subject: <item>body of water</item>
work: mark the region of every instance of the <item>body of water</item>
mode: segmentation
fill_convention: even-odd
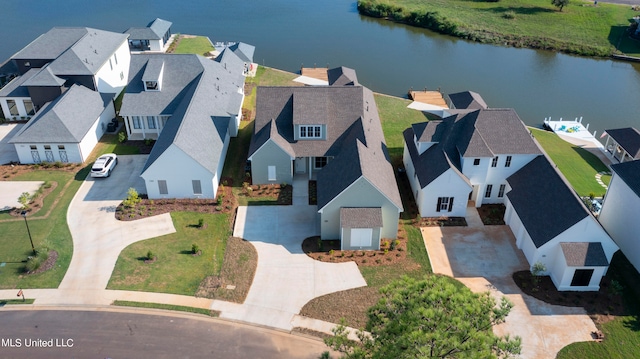
[[[348,66],[356,69],[360,81],[375,91],[404,97],[409,89],[440,89],[446,93],[470,90],[480,93],[491,107],[514,107],[524,122],[530,125],[540,125],[545,117],[572,119],[581,115],[592,130],[632,126],[640,128],[640,65],[609,60],[587,59],[550,52],[477,44],[390,22],[361,16],[357,12],[355,2],[339,0],[319,0],[312,2],[276,0],[254,2],[225,0],[201,0],[178,2],[163,0],[92,2],[72,0],[21,2],[0,0],[3,18],[0,42],[0,59],[5,59],[54,26],[85,26],[121,32],[132,26],[143,26],[157,17],[172,21],[174,33],[206,35],[214,41],[240,40],[256,46],[255,62],[296,73],[302,67]]]

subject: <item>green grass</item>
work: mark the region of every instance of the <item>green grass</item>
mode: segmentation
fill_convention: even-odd
[[[214,317],[218,317],[220,312],[202,308],[191,307],[185,306],[156,303],[139,302],[131,301],[125,301],[117,300],[112,303],[112,305],[117,306],[137,307],[144,308],[148,308],[178,311],[201,314]]]
[[[595,177],[596,173],[602,171],[608,171],[608,168],[602,163],[600,159],[590,152],[567,142],[558,137],[555,133],[531,128],[533,135],[558,167],[577,193],[581,196],[587,196],[591,193],[601,197],[606,190],[596,182]]]
[[[8,299],[0,300],[0,307],[7,305],[11,305],[28,304],[33,304],[35,300],[36,299],[30,298],[25,298],[25,300],[21,299]]]
[[[405,99],[379,94],[375,94],[375,98],[387,146],[393,163],[400,163],[402,159],[404,142],[403,137],[403,131],[415,123],[427,121],[428,119],[424,113],[417,110],[406,108],[412,101]]]
[[[592,1],[573,1],[560,12],[549,0],[472,1],[462,0],[360,0],[359,5],[360,10],[375,16],[386,17],[460,37],[483,42],[501,44],[507,43],[516,46],[552,49],[592,56],[607,56],[612,53],[622,34],[635,14],[628,5],[619,5],[600,3],[594,7]],[[514,14],[513,18],[508,18],[507,14]]]
[[[280,70],[272,68],[264,67],[260,66],[257,71],[260,76],[259,81],[259,86],[304,86],[303,84],[296,82],[292,81],[300,75]]]
[[[87,160],[92,162],[100,155],[106,153],[114,153],[117,155],[128,155],[139,154],[139,150],[137,147],[124,144],[118,142],[118,138],[117,134],[105,134],[101,139],[94,149],[92,155],[96,156]]]
[[[622,36],[618,49],[620,51],[627,55],[631,56],[640,57],[640,40],[633,39],[627,36]]]
[[[177,232],[167,235],[135,243],[129,246],[122,251],[119,257],[107,288],[112,289],[158,292],[188,295],[194,295],[201,281],[207,276],[219,274],[224,257],[227,238],[231,235],[229,217],[225,214],[206,214],[186,212],[172,212],[171,216]],[[158,257],[154,263],[145,263],[144,258],[150,249]],[[197,244],[204,253],[200,256],[192,256],[190,252],[193,243]],[[196,228],[199,218],[203,218],[207,228],[203,229]]]
[[[215,50],[208,38],[201,36],[196,36],[198,37],[181,38],[179,43],[174,52],[174,53],[179,54],[193,54],[206,55],[210,51]]]

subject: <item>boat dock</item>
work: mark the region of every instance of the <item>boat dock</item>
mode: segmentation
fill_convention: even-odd
[[[304,76],[328,82],[328,79],[327,68],[303,68],[305,67],[301,68],[301,76]]]
[[[449,107],[441,92],[439,91],[428,91],[426,88],[422,91],[416,91],[410,90],[408,93],[410,99],[414,101],[428,104],[437,106],[446,109],[450,108]]]

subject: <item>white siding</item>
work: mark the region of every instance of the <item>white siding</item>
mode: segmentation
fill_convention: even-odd
[[[15,119],[20,121],[21,117],[34,116],[32,115],[28,115],[24,105],[24,100],[30,100],[29,96],[24,98],[22,97],[4,97],[0,99],[0,107],[2,107],[2,110],[6,119],[12,120]],[[16,103],[16,108],[20,114],[17,115],[11,115],[9,109],[8,105],[7,100],[14,100]]]
[[[39,143],[16,143],[14,146],[18,155],[19,162],[25,164],[34,163],[31,152],[30,145],[36,145],[41,161],[46,161],[45,149],[44,148],[45,144]],[[75,143],[48,143],[45,145],[50,145],[54,156],[54,161],[62,161],[59,154],[58,145],[64,145],[67,156],[68,162],[73,163],[81,163],[84,161],[80,154],[79,144]]]
[[[117,65],[113,55],[110,56],[111,62],[111,66],[108,59],[95,74],[94,79],[98,91],[102,93],[113,93],[114,97],[118,95],[126,85],[128,79],[130,63],[130,53],[127,39],[125,40],[115,52],[117,59]]]
[[[111,101],[83,138],[79,144],[80,148],[80,152],[82,156],[82,162],[84,162],[91,153],[93,149],[103,135],[106,130],[108,124],[115,116],[115,112],[114,107]]]
[[[640,199],[630,187],[614,172],[599,216],[600,222],[636,269],[640,271],[640,228],[640,221],[638,221],[638,213],[640,213]]]
[[[433,217],[444,216],[453,217],[451,216],[464,217],[466,214],[466,207],[468,200],[468,196],[472,189],[470,185],[459,176],[453,169],[449,169],[424,188],[419,195],[419,201],[417,201],[418,206],[421,217]],[[437,211],[438,197],[449,197],[454,199],[452,211]]]

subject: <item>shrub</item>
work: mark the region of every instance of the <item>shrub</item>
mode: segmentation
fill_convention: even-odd
[[[151,145],[155,142],[154,140],[150,138],[146,138],[145,140],[144,138],[144,142],[146,146],[150,146]]]
[[[29,208],[29,203],[30,203],[32,198],[30,194],[28,192],[24,192],[19,196],[18,201],[21,205],[21,209],[24,210],[28,210]]]
[[[332,248],[329,252],[329,255],[332,256],[334,255],[334,251]]]
[[[216,206],[215,209],[217,211],[221,211],[222,209],[222,207],[220,206]]]
[[[64,165],[61,161],[57,161],[53,163],[53,166],[57,168],[61,168],[65,166]]]
[[[200,250],[199,246],[198,245],[194,243],[195,244],[192,244],[191,252],[194,254],[197,254]]]
[[[51,187],[52,185],[49,181],[45,181],[43,185],[43,188],[47,189]]]
[[[123,200],[123,205],[128,208],[134,208],[137,204],[141,202],[141,198],[140,198],[138,193],[134,188],[130,188],[129,187],[127,199]]]
[[[503,13],[502,17],[506,19],[514,19],[516,16],[515,12],[511,10],[510,10]]]
[[[121,143],[125,142],[127,139],[126,133],[123,131],[122,131],[118,133],[118,142]]]
[[[36,256],[31,256],[33,257],[29,257],[27,261],[25,266],[25,270],[28,272],[32,272],[38,269],[42,263],[42,261],[40,257]]]
[[[200,228],[202,228],[204,224],[204,220],[203,218],[199,218],[197,227]]]
[[[149,260],[154,260],[156,257],[154,253],[150,250],[149,250],[146,255],[146,259]]]

